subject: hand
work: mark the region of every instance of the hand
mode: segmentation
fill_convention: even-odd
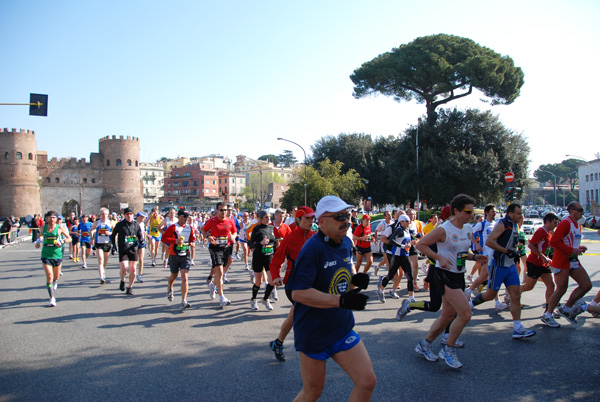
[[[505,254],[510,258],[515,259],[519,257],[517,253],[513,250],[507,250],[507,252]]]
[[[357,293],[360,291],[356,289],[348,291],[340,296],[340,307],[351,310],[364,310],[369,297],[365,294]]]
[[[483,265],[487,265],[488,261],[488,256],[484,255],[476,255],[475,257],[475,261],[478,262]]]
[[[449,262],[446,257],[440,256],[439,257],[438,262],[440,267],[448,269],[449,267]]]
[[[370,277],[367,274],[363,273],[358,273],[353,276],[352,275],[351,284],[353,285],[360,290],[366,290],[368,286],[370,281]]]
[[[35,243],[35,248],[40,248],[40,243]]]
[[[276,286],[281,286],[283,285],[283,281],[282,278],[275,278],[277,279],[273,279],[273,284]]]
[[[263,245],[267,245],[269,243],[269,239],[265,237],[265,238],[262,239],[260,244]]]
[[[211,245],[216,245],[216,240],[214,236],[208,236],[207,239]]]

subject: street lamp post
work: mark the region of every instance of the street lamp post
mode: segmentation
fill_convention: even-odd
[[[538,170],[539,172],[543,172],[551,174],[554,178],[554,189],[555,201],[555,205],[558,209],[557,196],[557,179],[555,174],[551,172],[539,169]]]
[[[421,123],[421,118],[418,118],[418,123],[416,133],[416,176],[417,198],[417,213],[418,215],[417,219],[420,220],[420,203],[419,182],[419,127]]]
[[[307,206],[307,158],[306,153],[303,147],[296,143],[290,140],[282,138],[283,137],[278,137],[277,140],[289,142],[301,148],[304,153],[304,158],[305,156],[304,162],[305,166],[304,187],[304,193],[305,197],[304,205]]]

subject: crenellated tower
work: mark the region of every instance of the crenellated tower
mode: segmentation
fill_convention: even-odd
[[[136,211],[143,210],[143,196],[139,165],[140,147],[138,137],[122,136],[117,137],[113,135],[104,137],[99,140],[99,149],[103,162],[103,192],[101,198],[101,206],[105,207],[109,207],[111,211],[118,211],[120,208],[120,204],[125,203]]]
[[[41,207],[40,202],[40,185],[38,181],[36,140],[34,131],[19,129],[21,130],[4,128],[0,133],[0,216],[14,215],[20,217],[39,212]]]

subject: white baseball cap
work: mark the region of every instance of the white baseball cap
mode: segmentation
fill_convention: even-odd
[[[317,204],[315,215],[315,218],[318,219],[323,214],[327,212],[338,212],[355,206],[348,204],[338,197],[331,195],[322,197]]]

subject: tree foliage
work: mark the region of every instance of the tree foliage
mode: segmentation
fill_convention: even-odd
[[[328,158],[317,164],[317,168],[312,166],[307,167],[307,203],[311,208],[315,208],[318,201],[325,195],[334,195],[338,196],[350,204],[358,205],[361,197],[361,193],[364,189],[364,181],[353,168],[343,172],[343,163],[339,161],[331,162]],[[282,207],[290,209],[294,205],[299,206],[304,204],[304,175],[303,169],[296,169],[294,180],[289,185],[289,189],[281,200]]]
[[[293,154],[294,153],[290,150],[284,150],[283,154],[278,155],[279,161],[280,164],[284,167],[289,167],[293,164],[297,163],[297,160]]]
[[[272,163],[276,166],[279,165],[280,161],[279,157],[273,154],[266,154],[268,155],[263,155],[258,158],[258,160],[260,160],[267,161]]]
[[[556,177],[557,184],[569,183],[571,192],[573,192],[578,180],[578,166],[581,161],[571,158],[555,164],[547,164],[539,166],[540,167],[533,172],[534,176],[538,182],[542,183],[551,182],[554,186],[554,176],[549,173],[553,173]]]
[[[504,174],[509,171],[515,173],[514,185],[521,187],[526,184],[527,177],[529,146],[522,136],[506,129],[495,115],[488,111],[451,109],[440,111],[439,118],[433,126],[423,121],[418,125],[419,145],[419,199],[428,201],[428,206],[445,205],[458,193],[467,193],[482,203],[502,200],[505,185]],[[366,134],[341,134],[337,137],[329,136],[318,140],[313,147],[313,167],[325,159],[341,161],[344,169],[354,169],[364,178],[369,180],[368,191],[375,204],[412,204],[416,200],[417,188],[416,144],[417,126],[408,128],[401,136],[378,137],[374,140]],[[365,190],[361,195],[365,198]]]
[[[257,201],[261,201],[261,205],[267,199],[266,194],[270,183],[283,183],[286,181],[277,173],[262,173],[262,187],[261,184],[261,174],[253,172],[248,178],[247,185],[242,190],[242,195],[246,197],[247,201],[255,205]]]
[[[491,105],[512,103],[519,95],[524,81],[524,75],[522,69],[516,66],[510,57],[501,55],[488,48],[482,46],[470,39],[446,34],[439,34],[417,38],[411,42],[380,55],[356,69],[350,77],[354,84],[354,97],[358,98],[377,93],[392,97],[398,102],[415,100],[419,103],[425,103],[429,122],[433,124],[437,116],[435,109],[439,106],[451,101],[471,94],[475,87],[491,100]]]

